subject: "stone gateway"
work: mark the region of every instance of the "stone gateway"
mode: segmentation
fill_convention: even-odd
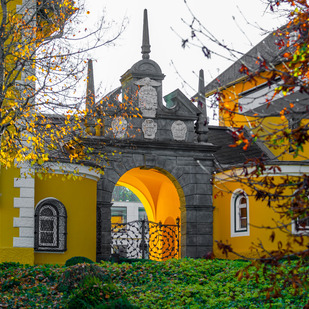
[[[145,10],[144,19],[143,43],[142,47],[143,59],[134,64],[121,78],[121,86],[118,91],[122,96],[122,102],[109,98],[104,98],[100,101],[109,106],[113,105],[113,109],[105,108],[105,124],[106,128],[104,136],[97,137],[97,145],[104,142],[109,160],[104,174],[98,182],[97,197],[97,260],[110,258],[111,228],[111,216],[112,194],[116,185],[123,185],[130,189],[139,196],[143,203],[148,216],[152,221],[173,224],[180,216],[181,236],[181,257],[200,257],[212,251],[213,238],[212,233],[213,214],[211,176],[213,169],[213,154],[218,148],[209,142],[198,142],[206,139],[198,136],[207,133],[207,130],[196,131],[195,123],[207,118],[205,112],[196,106],[178,89],[165,97],[163,104],[162,89],[164,76],[158,64],[150,59],[150,52],[147,11]],[[124,102],[128,102],[132,107],[132,111],[137,110],[142,117],[136,114],[127,115],[127,128],[122,115],[110,121],[113,116],[113,111]],[[109,129],[111,125],[113,134]],[[127,135],[122,134],[127,130]]]

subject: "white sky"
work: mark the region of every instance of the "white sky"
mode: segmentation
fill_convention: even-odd
[[[183,49],[181,45],[181,39],[172,31],[171,26],[178,33],[186,37],[190,34],[190,29],[181,21],[181,17],[190,23],[191,19],[190,14],[183,0],[86,0],[86,10],[90,11],[88,18],[92,21],[102,18],[104,7],[106,19],[120,23],[123,18],[127,17],[129,22],[125,31],[119,39],[115,42],[115,46],[105,47],[93,53],[93,57],[96,61],[94,67],[96,88],[99,92],[104,94],[120,85],[119,79],[133,64],[141,59],[141,49],[143,14],[144,7],[148,9],[148,15],[151,50],[150,58],[158,63],[166,76],[163,82],[163,96],[178,88],[189,97],[195,93],[198,79],[196,75],[200,69],[204,69],[206,84],[232,63],[217,57],[206,59],[198,48],[190,47]],[[262,32],[246,23],[239,10],[239,8],[247,20],[252,23],[256,22],[264,28],[270,30],[282,25],[283,21],[278,19],[275,15],[270,14],[268,9],[265,14],[266,5],[260,0],[222,0],[218,1],[208,0],[187,0],[188,5],[205,26],[220,39],[237,49],[245,52],[262,39]],[[177,68],[179,73],[194,89],[184,85],[181,79],[176,72]],[[250,39],[251,43],[236,25],[235,20]],[[176,69],[171,64],[172,59]]]

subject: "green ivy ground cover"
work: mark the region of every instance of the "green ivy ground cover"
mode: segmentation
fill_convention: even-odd
[[[247,263],[242,261],[180,259],[182,260],[171,260],[164,262],[138,262],[130,264],[126,263],[120,264],[105,262],[98,265],[104,270],[104,276],[110,280],[129,302],[137,308],[240,308],[302,308],[308,303],[308,291],[304,290],[298,295],[293,297],[293,288],[281,288],[282,297],[266,300],[266,293],[261,290],[271,286],[272,282],[263,279],[258,283],[254,280],[248,281],[244,279],[238,281],[235,275],[237,271],[244,267]],[[8,263],[2,263],[0,267],[0,308],[66,308],[69,300],[72,296],[73,291],[61,292],[58,285],[68,268],[48,265],[40,266],[31,266]],[[108,299],[109,295],[103,295],[103,298]],[[103,307],[107,308],[122,308],[120,307]],[[288,265],[283,266],[288,270]]]

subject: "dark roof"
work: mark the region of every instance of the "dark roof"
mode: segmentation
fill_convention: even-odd
[[[251,116],[258,115],[258,117],[265,116],[280,116],[280,112],[284,109],[286,109],[286,114],[289,118],[289,114],[291,116],[298,114],[301,116],[298,118],[307,118],[309,117],[308,113],[309,97],[307,93],[300,93],[298,90],[293,93],[289,93],[285,96],[278,96],[278,98],[272,101],[270,105],[264,103],[266,102],[261,102],[261,105],[242,113],[247,116]],[[296,103],[291,108],[291,102]]]
[[[288,48],[283,48],[279,49],[278,45],[276,43],[278,36],[276,36],[276,32],[272,32],[259,43],[250,50],[223,72],[212,81],[204,87],[204,92],[206,97],[212,94],[219,89],[232,85],[241,79],[244,79],[248,76],[244,73],[241,73],[240,70],[242,64],[249,68],[250,71],[255,71],[259,68],[259,64],[256,62],[258,57],[265,60],[268,64],[270,62],[275,65],[283,61],[281,56]]]
[[[262,158],[266,160],[269,160],[273,158],[272,154],[261,142],[257,142],[253,143],[249,146],[247,150],[243,150],[244,144],[239,145],[236,147],[229,147],[234,144],[234,140],[232,134],[232,132],[229,128],[221,126],[209,126],[208,141],[209,142],[221,147],[214,155],[217,162],[223,168],[228,168],[232,166],[236,166],[244,163],[250,159],[258,158]],[[245,135],[248,139],[249,135],[249,130],[245,129]]]

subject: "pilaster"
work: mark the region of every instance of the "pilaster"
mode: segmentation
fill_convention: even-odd
[[[14,208],[19,208],[19,217],[13,217],[13,226],[19,228],[19,237],[13,237],[13,247],[32,248],[34,247],[34,220],[35,186],[35,179],[28,175],[29,171],[29,167],[24,166],[20,168],[20,177],[14,179],[14,188],[20,188],[20,196],[14,198]]]

